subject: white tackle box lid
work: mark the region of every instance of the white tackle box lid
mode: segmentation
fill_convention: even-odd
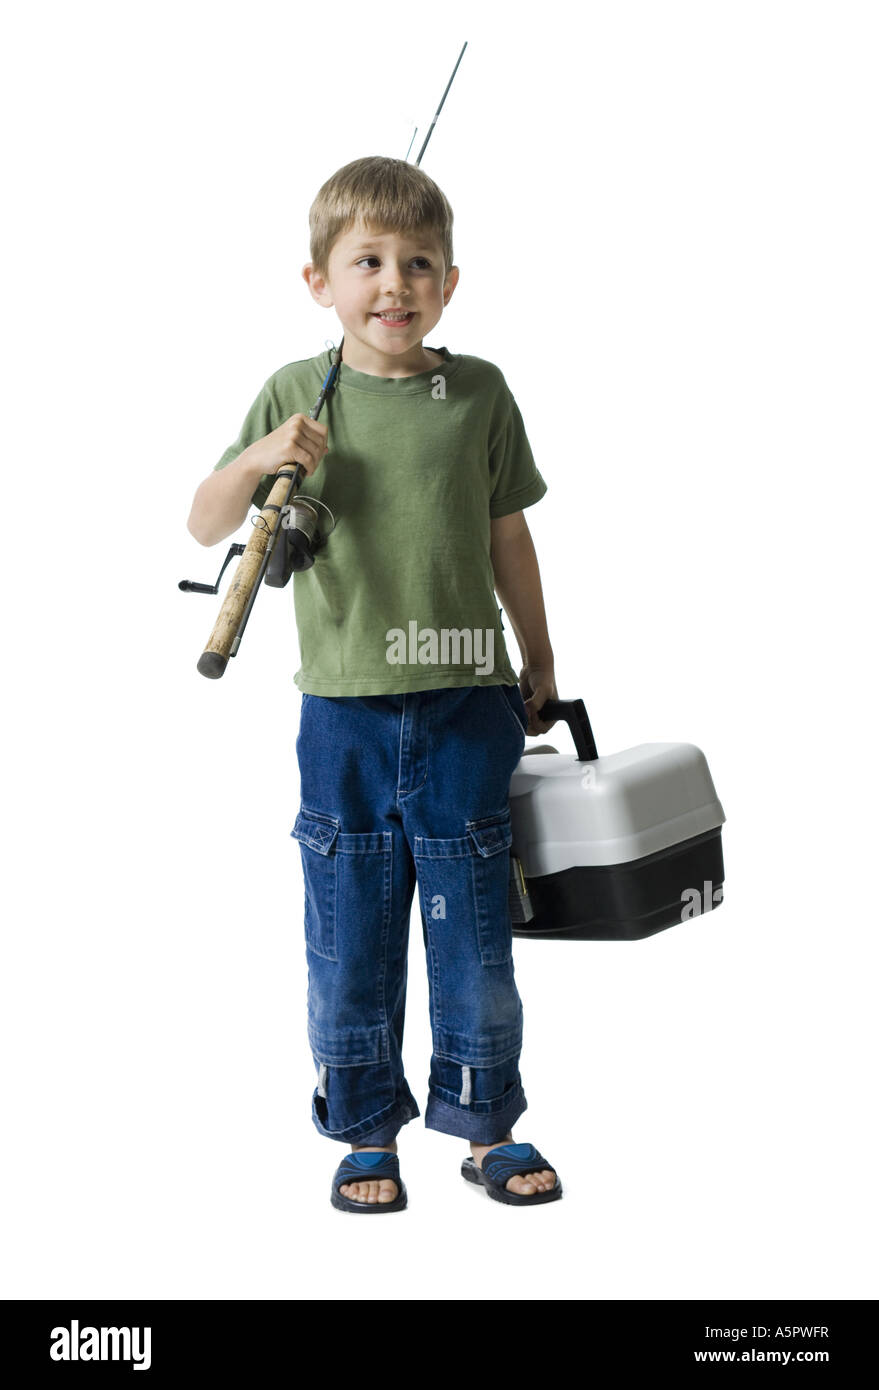
[[[695,745],[684,743],[649,743],[584,763],[573,754],[527,750],[512,776],[509,790],[514,853],[520,858],[526,877],[544,876],[571,868],[629,863],[721,826],[725,819],[704,754]]]

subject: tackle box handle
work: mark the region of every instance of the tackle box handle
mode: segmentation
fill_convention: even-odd
[[[573,700],[547,699],[537,714],[538,718],[545,721],[565,720],[571,731],[579,762],[588,762],[599,759],[594,738],[584,702],[580,699]]]

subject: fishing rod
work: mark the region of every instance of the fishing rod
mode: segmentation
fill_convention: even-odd
[[[230,657],[236,656],[259,589],[264,579],[270,587],[284,587],[293,572],[313,566],[315,552],[326,540],[319,533],[317,507],[326,505],[315,498],[293,500],[306,474],[304,465],[291,462],[278,468],[270,491],[258,517],[254,518],[253,532],[246,545],[236,543],[231,545],[214,586],[181,579],[178,586],[182,591],[217,594],[222,576],[231,559],[241,556],[206,646],[197,664],[198,673],[212,679],[222,678]],[[329,369],[308,418],[317,420],[324,403],[335,388],[342,360],[343,336],[338,347],[332,351]],[[465,41],[415,162],[419,166],[467,46]],[[417,135],[417,126],[409,148]]]

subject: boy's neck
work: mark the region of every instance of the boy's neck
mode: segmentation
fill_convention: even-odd
[[[423,347],[422,343],[415,344],[410,351],[403,355],[387,356],[367,350],[356,340],[349,340],[346,336],[342,348],[342,362],[354,370],[384,378],[398,378],[412,376],[429,370],[445,362],[441,354]]]

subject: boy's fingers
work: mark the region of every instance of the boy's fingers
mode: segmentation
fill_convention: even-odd
[[[328,450],[319,446],[312,447],[304,445],[297,445],[293,451],[293,461],[302,465],[310,476],[315,471],[321,459]]]
[[[291,417],[294,433],[304,437],[310,441],[325,442],[328,432],[328,426],[299,413],[298,417]]]
[[[529,731],[533,731],[535,735],[544,733],[549,731],[557,721],[555,719],[549,720],[539,717],[538,712],[548,699],[556,698],[550,685],[539,684],[530,698],[525,701],[527,711],[529,715]]]
[[[319,462],[328,451],[327,440],[328,427],[302,416],[295,422],[291,452],[293,462],[301,464],[309,475],[314,472]]]
[[[311,434],[308,441],[316,460],[319,460],[328,450],[326,432],[315,435]]]
[[[299,447],[309,452],[318,453],[321,449],[325,442],[323,438],[305,430],[298,431],[298,436],[294,441],[294,447]]]

